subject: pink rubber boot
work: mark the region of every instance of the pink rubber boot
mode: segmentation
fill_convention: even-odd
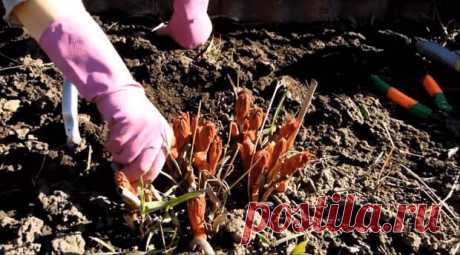
[[[205,43],[211,35],[212,29],[212,24],[207,12],[209,0],[174,0],[174,13],[168,25],[160,30],[159,33],[168,35],[172,38],[182,47],[188,49],[193,49]]]
[[[50,58],[66,77],[74,83],[83,97],[97,104],[97,106],[103,117],[109,123],[110,133],[105,147],[112,154],[114,162],[121,164],[130,181],[135,181],[143,177],[147,182],[155,179],[165,162],[167,155],[172,132],[170,126],[160,113],[147,98],[141,85],[135,81],[129,71],[105,34],[82,6],[73,10],[72,15],[57,19],[49,26],[41,36],[39,43]]]

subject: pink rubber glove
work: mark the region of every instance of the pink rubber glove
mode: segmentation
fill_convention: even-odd
[[[105,147],[112,154],[114,162],[122,164],[125,172],[130,181],[138,181],[142,175],[145,181],[151,181],[155,179],[165,162],[169,145],[168,140],[172,139],[172,131],[168,123],[147,98],[141,85],[136,82],[103,31],[86,11],[83,6],[73,10],[72,15],[61,18],[53,22],[43,33],[39,42],[41,46],[55,64],[76,86],[82,96],[86,99],[96,103],[103,117],[109,123],[110,133]]]
[[[174,10],[173,15],[168,25],[160,30],[159,33],[168,35],[172,38],[182,47],[188,49],[192,49],[201,45],[207,41],[212,31],[212,24],[207,12],[209,0],[174,0],[173,6]]]

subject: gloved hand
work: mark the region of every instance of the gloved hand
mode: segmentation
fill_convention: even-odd
[[[212,31],[212,24],[207,12],[209,0],[175,0],[173,5],[174,11],[171,19],[167,26],[159,30],[159,33],[168,35],[178,43],[182,47],[188,49],[192,49],[201,45],[207,41]]]
[[[81,96],[96,103],[104,119],[108,122],[110,130],[106,148],[112,154],[114,162],[121,164],[129,180],[133,182],[142,178],[147,181],[155,179],[165,162],[172,137],[172,131],[166,120],[147,98],[141,85],[135,81],[129,71],[103,31],[81,5],[79,8],[74,8],[72,14],[55,20],[43,33],[39,41],[41,46],[55,64],[76,86]]]
[[[134,88],[110,94],[96,101],[98,108],[103,115],[104,119],[108,121],[110,133],[107,141],[105,145],[107,150],[113,155],[113,161],[123,165],[123,170],[128,178],[132,182],[138,180],[142,175],[145,181],[149,182],[154,180],[165,163],[168,153],[169,148],[172,143],[172,131],[168,123],[161,114],[146,97],[143,90]]]

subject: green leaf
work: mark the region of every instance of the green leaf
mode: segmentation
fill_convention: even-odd
[[[307,241],[303,241],[301,242],[295,246],[293,250],[291,251],[290,255],[297,255],[304,254],[306,253]]]
[[[260,233],[256,233],[256,235],[262,243],[263,243],[268,246],[270,246],[270,240],[268,240],[266,236]]]
[[[361,114],[362,115],[364,120],[368,120],[370,115],[368,110],[366,106],[362,104],[358,104],[359,109]]]
[[[270,131],[270,135],[274,135],[273,134],[276,130],[276,122],[281,110],[282,110],[284,101],[287,95],[287,92],[285,92],[282,97],[275,111],[272,121],[268,130]]]
[[[139,194],[140,198],[140,212],[143,219],[146,214],[145,202],[145,198],[144,187],[143,178],[140,178],[140,183],[138,189]]]
[[[168,201],[153,201],[151,202],[147,202],[145,205],[145,209],[147,213],[151,213],[166,208],[167,202]]]
[[[165,209],[166,210],[172,209],[174,207],[189,200],[197,197],[203,194],[203,192],[190,192],[173,199],[166,201],[157,201],[149,202],[145,203],[145,207],[146,213],[151,213],[156,211]]]

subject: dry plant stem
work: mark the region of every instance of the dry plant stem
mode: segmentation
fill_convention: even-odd
[[[137,209],[140,208],[141,204],[141,202],[138,197],[128,190],[124,188],[120,187],[121,192],[120,193],[121,196],[123,201],[133,209]]]
[[[199,246],[203,250],[206,255],[214,255],[215,253],[214,249],[213,248],[206,239],[199,239],[195,238],[193,241],[193,243]]]
[[[378,191],[381,184],[382,176],[385,169],[388,165],[391,159],[395,148],[395,144],[394,143],[391,135],[386,124],[383,124],[384,127],[389,141],[390,141],[391,146],[390,151],[387,156],[378,174],[377,181],[377,189]],[[388,174],[387,175],[388,177]]]
[[[222,190],[227,191],[228,189],[228,185],[216,178],[212,178],[214,179],[207,179],[205,182],[204,189],[206,193],[212,202],[216,204],[223,204],[217,197],[217,191],[216,193],[209,187],[211,183],[217,183],[219,186],[219,190]]]
[[[305,97],[304,101],[298,114],[297,119],[300,123],[303,123],[303,121],[307,112],[310,107],[315,93],[318,86],[318,82],[314,79],[313,79],[307,90],[307,94]],[[297,135],[300,129],[301,125],[300,124],[296,132],[294,136],[294,140]]]
[[[20,65],[14,66],[2,68],[1,67],[0,72],[5,71],[12,70],[25,67],[28,65],[25,64]],[[51,62],[49,63],[44,63],[42,66],[47,68],[52,67],[53,67],[54,64]]]
[[[237,148],[231,160],[228,164],[228,167],[223,178],[221,179],[227,179],[227,178],[233,171],[234,170],[230,170],[234,168],[234,166],[233,165],[239,152],[239,148]]]
[[[192,166],[193,157],[194,153],[194,147],[195,143],[196,135],[197,128],[195,128],[193,131],[192,141],[190,157],[188,162],[190,167]],[[197,114],[195,122],[195,127],[197,127],[198,127],[201,112],[202,102],[201,100],[200,100]]]
[[[442,215],[444,215],[447,219],[452,225],[451,227],[453,228],[457,228],[458,222],[457,224],[458,220],[457,219],[453,219],[448,212],[441,207],[441,211],[440,211]],[[421,189],[421,190],[428,198],[432,200],[432,201],[437,203],[437,201],[436,197],[433,196],[433,192],[425,189]]]
[[[379,153],[379,154],[374,161],[373,165],[377,165],[380,161],[384,154],[383,150],[382,152]]]
[[[89,236],[89,240],[90,238],[91,240],[96,242],[104,247],[108,250],[109,250],[110,253],[114,253],[115,255],[116,251],[115,248],[109,244],[100,239],[96,237]]]
[[[456,228],[458,228],[458,224],[457,223],[454,219],[458,219],[458,217],[443,200],[441,200],[423,180],[417,174],[407,167],[403,165],[400,165],[404,170],[412,176],[423,186],[424,186],[435,199],[433,199],[433,200],[441,205],[441,208],[443,208],[448,212],[450,220],[452,221]]]
[[[6,59],[14,63],[19,64],[21,63],[15,59],[12,58],[0,52],[0,56],[1,56]]]
[[[457,253],[460,247],[460,243],[459,243],[455,246],[456,247],[452,249],[450,254],[453,255],[459,254]]]
[[[271,194],[273,194],[273,192],[277,189],[276,185],[271,185],[264,193],[261,200],[262,202],[266,202]]]
[[[238,88],[237,86],[239,85],[235,86],[235,85],[229,74],[227,74],[227,77],[234,93],[235,98],[237,97],[238,93]],[[237,72],[237,79],[239,79],[239,72]],[[236,82],[239,83],[239,81]]]
[[[153,28],[151,31],[152,32],[154,32],[166,26],[167,24],[163,22]]]
[[[270,110],[271,110],[274,100],[278,91],[282,86],[282,82],[278,81],[268,107],[266,111],[266,114],[263,122],[262,125],[257,134],[256,142],[254,144],[256,150],[257,150],[258,144],[260,141],[262,137],[263,133],[263,131],[268,120]],[[251,161],[252,161],[255,159],[253,158]]]
[[[107,31],[110,31],[111,29],[119,24],[118,22],[113,22],[108,28],[107,26]]]
[[[445,202],[452,196],[454,192],[457,188],[458,187],[458,183],[460,175],[458,174],[456,177],[456,178],[449,192],[446,196],[442,201],[443,203],[447,203]]]
[[[160,230],[162,241],[163,249],[166,249],[166,243],[164,235],[164,233],[161,221],[160,222],[159,227],[160,225]]]
[[[152,238],[154,234],[153,231],[149,231],[146,241],[145,246],[145,251],[146,251],[150,250],[148,249],[150,245]]]
[[[226,143],[222,157],[221,166],[217,172],[216,177],[219,179],[221,179],[221,175],[223,170],[226,163],[226,161],[225,159],[227,155],[228,149],[230,147],[230,143],[232,139],[231,139],[232,137],[231,130],[229,130],[227,143]],[[230,164],[233,164],[234,160],[234,158],[233,158]]]
[[[88,147],[88,151],[87,162],[85,171],[89,171],[91,167],[92,159],[92,154],[93,152],[92,147],[90,144]]]
[[[41,164],[39,169],[32,180],[33,186],[37,186],[36,185],[38,181],[42,171],[45,165],[46,159],[46,158],[48,154],[44,154],[42,160]]]
[[[162,175],[173,182],[175,184],[179,183],[172,177],[172,176],[167,173],[163,171],[160,171],[160,175]]]
[[[274,247],[276,247],[283,243],[288,242],[291,240],[296,239],[303,236],[307,235],[307,233],[297,233],[299,234],[295,234],[278,240],[274,243]]]

